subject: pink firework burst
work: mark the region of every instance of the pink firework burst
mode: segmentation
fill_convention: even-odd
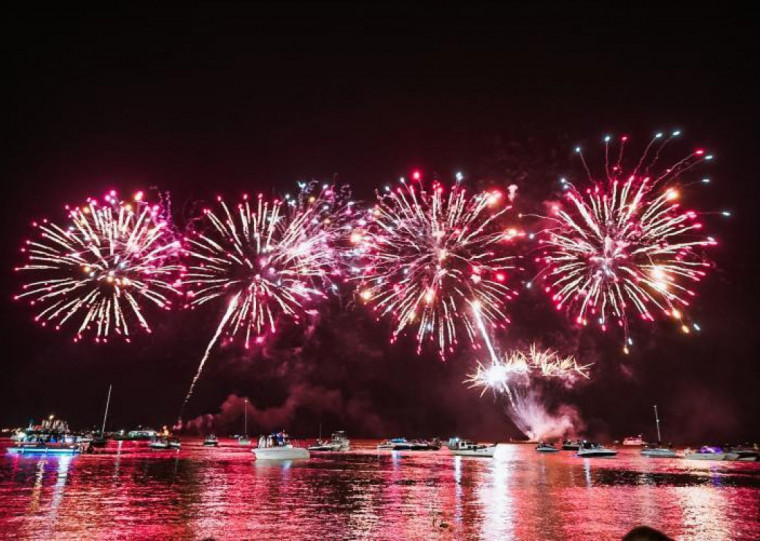
[[[100,200],[91,197],[83,206],[68,207],[67,221],[58,224],[46,219],[33,224],[36,236],[27,241],[23,250],[27,255],[27,263],[16,270],[36,277],[22,286],[24,291],[15,298],[29,300],[32,305],[40,309],[34,319],[44,325],[53,324],[57,330],[68,324],[75,326],[75,341],[86,335],[93,335],[96,342],[105,341],[115,335],[128,341],[136,327],[150,333],[145,304],[168,310],[172,307],[172,298],[179,294],[176,281],[181,268],[177,262],[181,244],[171,228],[166,211],[161,204],[151,204],[144,201],[142,192],[138,192],[132,201],[122,201],[114,190]]]
[[[313,183],[300,183],[301,191],[297,197],[270,200],[259,194],[252,202],[246,195],[232,207],[218,197],[217,210],[205,209],[200,227],[186,237],[186,253],[190,261],[183,279],[190,291],[188,295],[190,308],[223,301],[225,306],[214,334],[206,349],[185,401],[189,400],[195,384],[214,345],[221,336],[231,339],[241,335],[245,347],[263,343],[267,335],[275,333],[279,322],[284,318],[297,322],[331,291],[335,290],[341,277],[339,265],[340,239],[348,234],[353,213],[353,203],[347,189]]]
[[[666,144],[680,132],[668,136],[658,133],[650,142],[633,168],[626,170],[623,165],[626,136],[620,139],[619,147],[613,152],[609,137],[605,137],[605,156],[604,177],[598,181],[589,169],[580,148],[576,149],[586,170],[591,186],[583,190],[563,179],[564,204],[554,204],[549,218],[552,224],[541,236],[541,254],[536,260],[542,268],[540,275],[558,310],[567,310],[581,326],[593,322],[605,331],[613,324],[623,330],[626,354],[633,342],[629,334],[629,325],[634,315],[645,321],[654,321],[657,313],[675,319],[683,331],[698,330],[698,325],[688,322],[686,312],[695,294],[691,286],[704,277],[709,266],[703,255],[704,249],[717,243],[704,233],[696,211],[682,208],[679,192],[688,185],[683,175],[703,160],[711,160],[712,156],[699,149],[667,168],[657,170],[656,165]]]
[[[426,343],[434,344],[442,358],[456,348],[461,327],[474,345],[481,330],[476,319],[475,306],[483,323],[492,327],[501,327],[509,322],[505,304],[515,295],[506,282],[514,267],[514,259],[505,249],[521,232],[504,225],[503,218],[511,207],[504,193],[494,189],[471,194],[457,182],[449,188],[436,181],[428,189],[419,181],[419,173],[415,173],[411,182],[378,194],[378,200],[352,236],[361,262],[357,269],[360,299],[372,307],[378,317],[390,316],[395,323],[391,341],[407,329],[413,329],[418,345],[418,354]]]

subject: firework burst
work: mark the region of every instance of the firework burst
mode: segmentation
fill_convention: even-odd
[[[579,422],[577,414],[573,409],[566,406],[559,413],[550,413],[541,398],[543,390],[547,390],[552,382],[558,383],[567,388],[572,387],[580,378],[589,379],[590,365],[580,365],[573,356],[561,356],[555,350],[541,349],[535,343],[526,351],[516,350],[500,358],[493,353],[489,364],[478,363],[475,372],[464,381],[472,388],[481,388],[481,396],[490,389],[496,396],[507,396],[507,413],[518,428],[532,439],[560,436],[564,433],[572,431]]]
[[[509,394],[511,387],[529,386],[535,378],[555,379],[568,386],[576,382],[579,377],[589,379],[590,365],[580,365],[573,356],[561,356],[556,351],[549,349],[541,349],[533,343],[527,351],[514,351],[500,359],[495,357],[487,364],[478,363],[476,370],[473,374],[469,375],[465,382],[470,384],[470,388],[478,387],[482,389],[482,394],[489,390]]]
[[[377,203],[352,236],[362,263],[356,270],[360,273],[359,295],[361,300],[371,305],[378,317],[391,316],[395,322],[391,342],[406,329],[414,328],[419,352],[425,342],[435,343],[441,357],[454,350],[458,341],[458,328],[460,321],[473,344],[478,330],[471,305],[477,301],[481,318],[491,327],[500,327],[509,322],[505,304],[513,297],[513,291],[505,284],[513,267],[513,257],[504,254],[504,245],[520,234],[516,229],[504,229],[501,219],[510,208],[503,194],[495,189],[470,195],[459,183],[448,189],[436,181],[428,190],[419,182],[419,173],[414,173],[414,184],[406,184],[379,194]]]
[[[246,196],[232,207],[218,197],[218,210],[205,209],[202,221],[204,226],[186,237],[186,253],[190,261],[183,280],[189,287],[189,307],[195,307],[221,301],[227,305],[202,359],[185,401],[192,395],[193,388],[214,345],[223,335],[231,340],[240,335],[246,348],[253,343],[262,344],[267,336],[276,332],[278,322],[286,318],[298,323],[314,303],[326,297],[328,292],[336,288],[341,275],[337,262],[338,239],[347,233],[353,212],[353,202],[349,201],[347,190],[324,185],[319,189],[315,183],[302,183],[298,197],[269,200],[260,195],[252,201]]]
[[[684,188],[683,175],[700,161],[713,159],[702,150],[696,150],[670,167],[660,170],[654,169],[664,147],[679,131],[669,137],[657,134],[648,145],[635,167],[626,171],[622,165],[626,137],[621,138],[618,148],[614,153],[606,136],[604,179],[597,182],[588,167],[580,148],[576,148],[593,187],[581,191],[563,178],[566,205],[554,204],[549,220],[554,224],[543,233],[541,254],[536,260],[542,268],[540,275],[558,310],[564,309],[573,314],[577,324],[586,325],[592,320],[605,330],[613,323],[622,328],[625,340],[624,351],[633,343],[629,333],[630,320],[637,314],[643,321],[654,321],[656,313],[676,319],[684,332],[691,332],[685,315],[694,294],[689,285],[702,280],[709,266],[702,254],[702,249],[715,244],[715,240],[704,235],[696,212],[682,208],[679,199],[679,187]]]
[[[58,329],[70,322],[76,326],[75,342],[86,335],[94,335],[95,342],[106,341],[114,334],[128,341],[135,327],[151,332],[143,307],[145,303],[164,309],[171,309],[173,297],[179,293],[175,283],[181,267],[175,263],[180,244],[170,226],[163,205],[145,203],[142,192],[137,193],[133,201],[121,201],[114,190],[101,200],[91,198],[81,207],[68,208],[68,221],[61,225],[45,220],[33,223],[37,238],[27,241],[23,250],[27,255],[27,263],[16,270],[40,277],[23,285],[23,291],[16,299],[28,299],[33,306],[41,308],[34,319],[44,326],[51,323]]]

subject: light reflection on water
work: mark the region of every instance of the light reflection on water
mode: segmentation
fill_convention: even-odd
[[[564,539],[618,538],[635,525],[648,524],[676,537],[711,539],[760,539],[760,464],[642,459],[634,450],[622,450],[617,459],[578,459],[571,453],[537,454],[531,445],[501,445],[493,459],[453,457],[448,451],[396,453],[374,451],[374,442],[361,442],[357,450],[347,454],[326,454],[308,461],[256,462],[249,451],[232,443],[215,448],[203,448],[200,441],[184,442],[182,451],[152,451],[130,444],[114,445],[112,454],[65,457],[34,457],[5,455],[6,440],[0,442],[0,538],[48,539],[53,538],[268,538],[273,537],[415,539],[447,538]]]

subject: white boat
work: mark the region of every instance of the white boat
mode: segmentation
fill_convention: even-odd
[[[140,429],[136,430],[133,430],[127,433],[126,439],[133,440],[148,440],[156,438],[158,435],[158,431],[151,429]]]
[[[652,458],[677,458],[678,456],[675,450],[668,448],[657,447],[653,448],[648,448],[642,449],[640,454],[645,457]]]
[[[337,431],[332,434],[331,440],[328,441],[319,439],[317,441],[314,445],[308,447],[308,451],[329,452],[349,451],[350,445],[350,441],[346,436],[345,431]]]
[[[82,449],[80,445],[51,445],[47,444],[33,445],[27,445],[21,444],[7,448],[7,452],[11,454],[28,454],[35,455],[39,454],[52,455],[73,455],[80,454]]]
[[[624,438],[622,444],[626,446],[643,446],[645,443],[641,434],[637,436],[633,437],[628,437]]]
[[[584,458],[611,458],[617,455],[617,450],[606,448],[601,445],[584,441],[578,450],[576,456]]]
[[[545,443],[542,442],[537,445],[536,450],[537,452],[542,453],[550,453],[559,452],[559,449],[555,447],[551,444]]]
[[[278,460],[309,459],[311,455],[307,449],[300,447],[296,447],[290,443],[288,435],[284,431],[279,433],[260,437],[258,447],[251,449],[257,460]]]
[[[703,446],[698,452],[691,452],[690,450],[686,450],[684,454],[684,459],[691,460],[729,461],[733,461],[739,459],[739,453],[725,452],[721,448],[715,447]]]
[[[285,444],[285,445],[252,449],[252,453],[255,455],[257,460],[281,460],[304,459],[310,459],[310,454],[307,449],[299,447],[295,447],[291,444]]]
[[[413,448],[413,444],[404,438],[395,438],[384,441],[376,446],[378,450],[391,450],[395,451],[406,450],[410,450]]]
[[[216,435],[212,434],[208,435],[204,438],[203,445],[207,447],[217,447],[218,445],[218,439]]]
[[[641,455],[650,458],[676,458],[677,454],[675,450],[663,447],[660,444],[661,440],[660,423],[660,418],[659,420],[657,405],[654,405],[654,409],[657,434],[657,446],[647,447],[641,450]]]
[[[148,446],[152,449],[162,450],[165,449],[181,449],[181,444],[178,438],[171,438],[161,437],[149,442]]]
[[[737,448],[733,448],[731,451],[732,454],[737,454],[738,456],[735,460],[739,461],[754,462],[760,461],[760,452],[754,448],[741,447]]]
[[[491,445],[479,444],[466,440],[458,440],[454,445],[450,446],[451,453],[456,456],[492,458],[495,455],[496,445]]]

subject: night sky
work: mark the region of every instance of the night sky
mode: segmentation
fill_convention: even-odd
[[[2,57],[4,88],[0,175],[4,189],[2,221],[2,359],[0,363],[0,426],[14,426],[53,412],[79,426],[91,426],[100,417],[108,384],[113,383],[113,427],[168,424],[176,419],[184,393],[219,316],[218,306],[155,319],[154,333],[127,344],[72,344],[70,336],[35,326],[28,305],[11,301],[21,282],[12,269],[22,261],[19,248],[32,218],[63,216],[63,206],[114,188],[125,194],[153,187],[170,191],[176,220],[184,222],[198,201],[245,192],[283,193],[305,178],[351,183],[357,199],[371,201],[375,189],[417,168],[445,179],[460,169],[475,183],[519,184],[522,205],[534,207],[557,195],[559,174],[580,175],[571,149],[578,143],[601,151],[601,135],[627,133],[641,146],[659,129],[682,128],[682,152],[702,144],[716,155],[716,161],[702,170],[714,180],[709,187],[696,186],[687,201],[698,209],[733,211],[734,218],[708,217],[707,224],[722,243],[710,253],[717,266],[700,288],[693,314],[705,330],[687,338],[670,323],[634,328],[637,346],[628,358],[621,355],[619,337],[575,331],[537,291],[523,291],[513,310],[515,323],[501,340],[524,345],[535,339],[595,362],[593,380],[572,392],[558,391],[549,402],[577,404],[590,435],[612,438],[653,430],[651,404],[659,403],[666,438],[681,443],[760,439],[758,280],[758,136],[757,33],[744,13],[617,14],[515,13],[504,19],[483,14],[444,18],[431,13],[408,13],[361,19],[343,15],[247,12],[209,6],[184,12],[3,12]],[[289,327],[263,351],[245,353],[232,345],[212,355],[185,417],[218,413],[224,402],[233,431],[240,397],[247,396],[257,409],[252,431],[285,425],[297,436],[315,435],[320,421],[326,431],[345,427],[352,436],[459,435],[500,440],[519,435],[496,400],[461,385],[475,359],[466,347],[443,364],[432,352],[417,357],[412,337],[388,345],[389,327],[346,298],[333,301],[305,328]]]

